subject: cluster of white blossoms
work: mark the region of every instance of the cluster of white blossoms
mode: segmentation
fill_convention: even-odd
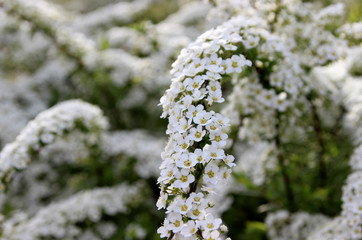
[[[275,212],[268,214],[265,220],[265,222],[270,239],[277,240],[291,240],[289,239],[298,240],[303,240],[307,238],[314,230],[319,228],[329,221],[331,219],[321,214],[311,214],[304,212],[291,213],[285,210],[280,210]]]
[[[269,170],[273,170],[277,164],[277,161],[275,151],[275,147],[272,143],[265,141],[259,142],[252,145],[246,144],[239,144],[235,146],[234,150],[237,157],[243,160],[238,161],[234,169],[234,172],[237,173],[241,172],[251,180],[253,184],[257,186],[261,186],[265,182],[266,178],[266,172]]]
[[[163,149],[166,139],[156,137],[145,131],[141,130],[134,130],[130,131],[121,131],[110,133],[104,134],[101,144],[104,154],[108,156],[115,156],[121,154],[123,154],[129,157],[132,157],[136,159],[135,170],[139,176],[144,178],[155,177],[159,176],[160,155]]]
[[[59,104],[47,110],[42,112],[23,129],[17,137],[15,141],[6,145],[0,154],[0,170],[1,188],[4,188],[4,184],[8,181],[14,170],[19,170],[24,169],[31,160],[33,156],[39,152],[44,147],[54,142],[58,136],[62,136],[77,129],[82,131],[93,132],[107,128],[108,123],[101,110],[97,107],[79,100],[70,100]]]
[[[103,215],[112,216],[119,213],[125,213],[128,209],[127,205],[137,202],[140,197],[142,184],[138,184],[131,186],[126,184],[122,184],[114,187],[105,187],[78,193],[65,200],[54,203],[42,208],[32,216],[23,213],[19,213],[4,222],[2,226],[3,233],[0,239],[5,240],[34,240],[46,238],[57,239],[79,239],[85,229],[76,225],[78,223],[87,220],[93,223],[98,223],[103,219]],[[112,236],[116,229],[114,226],[102,226],[100,234],[107,232],[108,237],[104,235],[102,239],[107,239]]]
[[[216,0],[216,8],[210,12],[211,16],[209,18],[217,22],[224,21],[229,18],[236,15],[241,14],[245,16],[258,16],[266,20],[271,27],[272,32],[280,34],[285,40],[285,44],[290,46],[297,55],[300,62],[305,66],[310,68],[328,63],[328,62],[337,60],[345,54],[344,49],[346,46],[347,42],[336,36],[339,32],[335,29],[331,29],[331,24],[339,24],[338,19],[344,15],[344,4],[340,3],[334,4],[324,8],[317,4],[298,0],[286,0],[282,1],[276,0],[257,0],[253,1],[247,0],[242,0],[238,1],[232,0]]]
[[[80,60],[83,55],[90,51],[95,51],[95,43],[83,34],[72,31],[64,26],[63,21],[68,17],[67,14],[63,13],[56,7],[51,4],[44,1],[37,1],[29,0],[31,1],[17,0],[1,0],[0,3],[4,8],[6,12],[19,18],[31,22],[44,33],[52,38],[67,54]]]
[[[56,16],[61,15],[64,19],[67,14],[56,14],[57,7],[47,3],[44,6],[43,1],[25,0],[0,0],[1,7],[10,15],[20,20],[27,21],[38,31],[46,35],[55,45],[63,53],[68,57],[74,60],[78,67],[83,68],[83,70],[92,72],[97,69],[108,70],[112,69],[110,78],[117,84],[120,85],[127,81],[129,76],[140,69],[135,66],[144,65],[138,58],[119,50],[113,50],[99,51],[94,40],[83,33],[79,31],[75,31],[73,27],[68,24],[65,20]],[[54,10],[47,13],[48,7]]]
[[[26,91],[30,85],[29,82],[25,80],[13,81],[7,81],[0,77],[0,100],[1,104],[0,113],[1,118],[0,119],[0,146],[4,147],[3,146],[7,143],[13,141],[20,131],[27,123],[31,119],[39,112],[45,110],[46,106],[41,100],[38,95],[33,92]],[[29,107],[25,109],[23,102]]]
[[[281,142],[286,142],[297,135],[300,140],[308,131],[298,125],[298,118],[303,115],[303,111],[310,108],[306,96],[313,91],[319,92],[309,74],[311,69],[338,60],[346,54],[347,42],[338,31],[339,19],[343,16],[344,8],[343,4],[337,4],[324,8],[316,4],[308,3],[298,0],[257,0],[253,1],[247,0],[215,0],[216,7],[210,11],[210,22],[222,22],[236,15],[248,16],[249,18],[258,17],[265,20],[270,37],[257,42],[257,55],[252,73],[246,76],[233,76],[233,89],[227,100],[226,104],[221,113],[229,118],[231,126],[237,129],[238,139],[253,145],[268,142],[272,145],[267,159],[259,157],[257,165],[254,161],[243,161],[244,169],[253,169],[257,174],[259,185],[264,183],[267,170],[277,166],[274,161],[279,150],[274,145],[276,135],[278,134]],[[273,67],[265,72],[269,63]],[[253,175],[251,171],[247,171],[245,175]],[[282,125],[282,129],[278,131],[277,127]]]
[[[228,138],[229,120],[220,114],[208,109],[212,104],[225,102],[222,93],[221,84],[225,75],[245,74],[265,68],[270,67],[277,56],[282,55],[282,49],[280,43],[264,29],[262,20],[241,17],[237,17],[212,30],[206,32],[187,48],[182,50],[171,71],[174,77],[170,88],[160,100],[164,110],[162,117],[170,116],[167,132],[170,136],[169,141],[162,155],[161,175],[159,179],[161,186],[161,195],[157,204],[159,208],[166,208],[168,214],[159,232],[163,237],[176,235],[186,237],[195,236],[208,239],[220,239],[220,231],[221,219],[216,218],[209,212],[213,202],[209,197],[214,185],[225,182],[229,176],[234,165],[234,157],[225,153],[224,149],[228,148],[231,142]],[[257,92],[259,102],[262,108],[278,109],[278,92],[273,89],[263,89],[262,83],[257,83],[253,92]],[[268,61],[260,62],[255,55],[256,49],[260,50],[258,57],[268,56]],[[289,86],[281,78],[281,86]],[[284,99],[289,95],[283,91]],[[199,184],[207,184],[200,189]],[[269,53],[274,51],[275,55]]]
[[[331,30],[331,23],[340,24],[335,20],[343,16],[344,4],[335,4],[323,9],[315,5],[295,0],[278,1],[274,0],[241,1],[225,0],[216,0],[216,7],[211,12],[213,19],[219,11],[221,15],[219,21],[224,21],[232,16],[239,15],[263,18],[271,33],[280,36],[278,40],[270,43],[271,48],[267,49],[264,59],[274,55],[278,52],[284,54],[283,58],[277,60],[277,66],[267,75],[258,73],[241,80],[235,79],[234,89],[228,100],[229,104],[224,110],[231,119],[232,125],[239,125],[241,117],[242,122],[239,137],[254,143],[263,139],[272,137],[275,133],[273,111],[267,106],[278,105],[278,112],[284,112],[291,106],[302,99],[302,95],[310,91],[311,81],[308,76],[310,69],[339,59],[345,55],[347,43],[338,33],[337,28]],[[262,82],[262,87],[266,88],[264,94],[259,90],[260,86],[254,86]],[[269,86],[265,86],[261,77],[269,80]],[[275,89],[275,94],[266,92],[271,89]],[[264,96],[272,101],[262,101]],[[262,108],[267,104],[266,111]],[[299,114],[296,111],[293,115]],[[260,59],[263,64],[262,57]]]
[[[341,34],[345,34],[347,38],[351,38],[356,40],[357,41],[361,41],[362,39],[362,21],[359,22],[349,23],[344,24],[339,30]]]
[[[164,1],[165,0],[140,0],[136,1],[125,1],[115,2],[105,6],[97,9],[94,11],[81,15],[75,19],[75,21],[72,27],[80,31],[89,33],[98,30],[102,27],[107,27],[117,25],[125,25],[129,24],[133,22],[137,16],[145,12],[154,4]]]

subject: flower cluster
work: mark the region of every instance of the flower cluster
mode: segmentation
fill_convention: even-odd
[[[0,239],[15,240],[25,239],[34,240],[43,238],[62,239],[77,239],[81,235],[83,230],[76,225],[78,222],[82,222],[86,219],[94,223],[101,222],[103,214],[111,216],[120,213],[125,213],[127,209],[128,204],[136,202],[140,195],[142,185],[137,185],[131,186],[123,184],[113,187],[108,187],[82,192],[74,195],[67,199],[50,205],[41,209],[32,217],[22,214],[16,215],[3,223],[3,233]],[[115,228],[111,226],[109,230],[102,228],[104,232],[111,232],[107,235],[113,235]],[[107,240],[109,237],[103,236]]]
[[[1,116],[7,116],[0,119],[0,144],[2,147],[7,143],[13,141],[20,131],[27,123],[31,119],[38,113],[46,109],[46,104],[43,103],[38,95],[33,92],[28,91],[29,85],[29,81],[24,80],[14,81],[7,81],[3,79],[0,79],[0,100],[1,104],[0,113]],[[26,108],[22,102],[24,102],[31,107]]]
[[[131,1],[133,2],[122,1],[117,3],[113,3],[86,14],[80,15],[74,22],[72,27],[80,31],[85,32],[89,32],[96,31],[102,27],[107,27],[117,25],[125,25],[133,22],[137,16],[145,12],[154,4],[161,0],[140,0],[138,1]]]
[[[63,48],[68,55],[78,59],[80,62],[83,55],[90,51],[95,51],[95,43],[91,40],[87,38],[82,34],[73,32],[62,24],[62,20],[65,20],[67,15],[59,13],[57,8],[44,1],[30,1],[18,0],[12,1],[2,0],[1,3],[9,14],[18,17],[23,20],[30,21],[34,24],[44,33],[51,37],[58,44]],[[60,18],[61,15],[64,19]]]
[[[239,172],[245,173],[246,176],[251,180],[254,185],[259,186],[265,182],[266,178],[266,171],[274,169],[277,164],[277,160],[274,152],[275,150],[275,145],[266,141],[262,141],[264,142],[259,142],[252,145],[246,144],[239,144],[234,147],[235,155],[243,161],[238,161],[235,167],[234,172],[238,173]]]
[[[79,100],[71,100],[59,104],[41,113],[25,127],[17,137],[15,141],[6,145],[0,154],[0,178],[2,182],[1,188],[4,188],[4,184],[9,180],[14,170],[19,170],[24,169],[31,160],[33,155],[40,151],[41,148],[54,142],[56,137],[64,135],[76,129],[83,131],[87,131],[92,132],[105,129],[107,128],[108,123],[101,110],[97,107]]]
[[[167,208],[168,216],[159,231],[164,238],[171,232],[171,236],[178,233],[186,237],[195,234],[205,238],[219,239],[220,232],[218,231],[221,221],[210,214],[208,209],[212,206],[208,197],[212,190],[212,186],[225,181],[231,172],[230,167],[234,166],[234,157],[225,153],[224,149],[228,147],[230,143],[227,133],[229,129],[229,120],[222,115],[207,108],[213,104],[224,102],[220,83],[225,75],[246,74],[272,64],[273,58],[283,53],[277,39],[269,34],[263,27],[263,21],[258,19],[249,19],[242,17],[237,17],[212,30],[206,32],[187,48],[182,50],[171,71],[173,77],[171,87],[161,99],[164,111],[162,117],[170,116],[167,132],[171,137],[162,156],[164,161],[161,167],[161,176],[158,180],[161,184],[161,196],[158,202],[159,208]],[[261,83],[254,83],[258,85],[254,90],[259,93],[262,108],[278,109],[277,93],[274,89],[264,90]],[[255,58],[256,47],[260,48],[260,57],[267,53],[269,61],[263,66]],[[198,185],[201,181],[209,186],[196,193]],[[281,80],[279,86],[289,86]],[[281,94],[286,98],[288,93]],[[201,200],[195,202],[194,197]],[[254,70],[246,69],[253,66]],[[208,220],[211,224],[208,228]],[[194,215],[195,209],[198,214]],[[268,53],[272,51],[275,55]]]
[[[303,240],[307,238],[314,230],[319,228],[331,219],[321,214],[311,214],[304,212],[290,213],[285,210],[279,210],[279,211],[268,214],[265,220],[266,225],[270,239],[277,240],[287,240],[291,239],[298,240]]]
[[[144,178],[155,177],[159,176],[160,155],[164,146],[165,139],[155,137],[145,131],[139,130],[134,130],[130,131],[122,131],[111,133],[113,134],[108,133],[103,136],[102,144],[102,148],[104,153],[109,156],[115,156],[121,154],[123,154],[127,156],[136,158],[135,169],[138,175]]]

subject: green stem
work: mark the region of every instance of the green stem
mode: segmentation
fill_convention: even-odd
[[[276,124],[275,126],[276,130],[276,134],[274,139],[277,153],[277,157],[279,166],[280,167],[283,180],[285,188],[287,200],[288,208],[291,212],[295,212],[295,200],[293,190],[292,190],[290,178],[287,171],[287,167],[284,156],[281,151],[280,130],[280,122],[279,124],[280,118],[280,113],[276,111]]]
[[[316,135],[317,140],[318,144],[318,161],[319,169],[320,187],[325,187],[327,184],[327,167],[325,155],[325,145],[323,137],[323,132],[321,120],[317,112],[317,109],[314,103],[313,103],[311,95],[307,95],[307,99],[311,108],[312,115],[313,119],[313,128]]]

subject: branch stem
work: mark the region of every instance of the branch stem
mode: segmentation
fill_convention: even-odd
[[[313,128],[316,135],[318,146],[318,163],[319,169],[320,187],[325,187],[327,184],[327,167],[325,153],[325,143],[323,137],[323,132],[321,120],[317,112],[317,109],[315,105],[312,100],[311,96],[309,95],[308,94],[307,99],[311,108],[312,115],[313,119]]]
[[[277,110],[276,115],[276,122],[275,126],[276,130],[275,141],[275,147],[276,145],[278,163],[281,170],[281,172],[285,188],[287,200],[288,208],[291,212],[295,211],[295,199],[291,184],[290,178],[287,171],[287,165],[284,156],[281,151],[280,130],[280,125],[279,120],[280,122],[280,114]]]

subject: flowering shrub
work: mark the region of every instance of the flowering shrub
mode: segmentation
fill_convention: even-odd
[[[362,239],[361,184],[362,153],[361,102],[361,25],[358,1],[246,0],[145,0],[89,1],[85,4],[78,0],[0,0],[0,239],[85,239],[89,240],[190,239],[200,240],[243,239]]]

